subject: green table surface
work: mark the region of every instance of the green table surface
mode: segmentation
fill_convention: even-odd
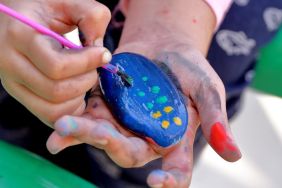
[[[0,141],[0,188],[95,188],[95,186],[73,174],[32,153],[11,145],[4,142]]]

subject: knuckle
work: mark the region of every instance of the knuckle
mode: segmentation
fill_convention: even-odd
[[[111,12],[109,8],[103,5],[102,5],[97,8],[96,9],[92,14],[92,15],[95,20],[101,20],[110,21],[111,17]]]
[[[221,80],[216,79],[212,79],[210,76],[206,75],[207,76],[204,76],[200,78],[200,82],[198,86],[199,93],[200,92],[207,92],[211,91],[218,90],[219,87],[224,87],[221,81]]]
[[[221,94],[225,93],[225,88],[223,82],[219,79],[221,78],[215,78],[217,79],[209,80],[211,81],[205,83],[203,86],[203,87],[207,88],[205,89],[207,93],[217,93]]]
[[[200,84],[195,98],[194,98],[196,103],[197,103],[199,109],[206,110],[212,107],[214,110],[216,109],[220,111],[221,111],[222,107],[222,95],[223,97],[225,93],[224,89],[223,91],[219,89],[219,85],[224,88],[223,84],[220,83],[222,82],[211,81],[207,81],[209,82],[204,82]]]
[[[58,103],[63,102],[65,99],[65,95],[63,94],[67,92],[64,92],[64,89],[61,83],[59,82],[55,82],[51,84],[51,88],[50,86],[48,93],[49,91],[49,99],[51,102]]]
[[[52,79],[57,80],[62,79],[63,77],[63,73],[65,68],[64,64],[64,60],[62,58],[58,58],[53,56],[51,57],[47,60],[48,67],[47,65],[48,68],[46,70],[47,76]]]

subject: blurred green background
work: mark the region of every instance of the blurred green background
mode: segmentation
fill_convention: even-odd
[[[256,67],[255,76],[252,85],[252,87],[258,90],[281,97],[282,97],[282,42],[282,27],[280,30],[272,42],[271,42],[261,50],[261,54]]]
[[[95,188],[95,186],[82,179],[75,175],[63,169],[58,167],[44,159],[36,155],[17,147],[11,145],[4,142],[0,141],[0,187],[3,188]]]

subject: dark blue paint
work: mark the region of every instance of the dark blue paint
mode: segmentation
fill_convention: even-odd
[[[113,113],[124,127],[139,135],[139,136],[152,138],[157,144],[163,147],[167,147],[180,141],[186,130],[188,123],[188,115],[184,101],[181,95],[166,74],[161,71],[153,62],[140,55],[129,53],[114,54],[111,64],[116,65],[121,70],[133,78],[133,85],[130,87],[125,86],[120,77],[102,69],[100,71],[100,85],[105,98]],[[172,119],[177,116],[181,118],[182,122],[181,126],[176,125]],[[162,110],[167,106],[172,106],[174,110],[168,114]],[[152,114],[158,111],[162,113],[161,117],[157,119],[152,118]],[[162,128],[162,121],[170,121],[170,126],[166,129]],[[160,88],[158,92],[152,92],[152,88],[157,86]],[[167,102],[161,101],[160,98],[167,99]],[[146,104],[150,104],[148,109]]]

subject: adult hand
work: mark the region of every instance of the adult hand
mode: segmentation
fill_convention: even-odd
[[[36,0],[32,1],[26,0],[1,0],[0,2],[10,7],[33,20],[43,25],[60,34],[68,33],[77,27],[86,35],[85,45],[94,47],[87,47],[80,50],[73,50],[64,48],[55,40],[38,33],[30,27],[25,25],[14,19],[0,13],[0,20],[1,24],[0,35],[0,41],[2,45],[2,49],[0,55],[0,76],[2,84],[9,94],[10,94],[41,120],[51,126],[60,117],[66,114],[80,115],[85,109],[84,94],[97,83],[97,73],[96,68],[110,61],[111,55],[103,46],[103,37],[111,16],[107,7],[95,1],[87,0],[80,2],[76,0]]]

